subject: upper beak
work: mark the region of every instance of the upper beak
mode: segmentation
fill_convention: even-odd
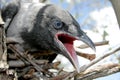
[[[81,36],[77,38],[79,39],[77,40],[80,40],[84,42],[85,43],[95,51],[96,51],[95,45],[94,44],[91,40],[86,34],[86,33],[83,32]]]

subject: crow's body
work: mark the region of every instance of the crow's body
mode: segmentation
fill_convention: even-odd
[[[88,38],[84,32],[80,29],[79,25],[73,17],[66,11],[56,6],[51,4],[33,3],[15,3],[13,4],[7,5],[7,7],[3,8],[2,14],[4,21],[10,25],[7,25],[6,28],[6,35],[8,39],[11,39],[20,44],[16,44],[17,49],[18,49],[23,52],[27,50],[34,51],[42,51],[46,50],[54,52],[54,54],[43,57],[49,59],[51,62],[55,58],[57,54],[62,54],[70,60],[77,70],[78,71],[79,71],[77,58],[76,55],[75,51],[73,47],[73,41],[77,39],[80,40],[81,40],[86,43],[93,48],[94,48],[94,46],[90,39]],[[11,10],[9,9],[8,8],[9,5],[9,8],[13,8],[14,6],[15,10],[11,12],[12,9]],[[12,14],[7,14],[10,13]]]

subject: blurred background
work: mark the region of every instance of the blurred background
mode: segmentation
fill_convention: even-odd
[[[109,44],[108,45],[96,47],[96,52],[95,52],[90,49],[85,50],[81,50],[81,51],[85,51],[89,53],[95,53],[96,55],[96,57],[98,57],[102,55],[106,52],[110,50],[112,49],[110,48],[117,47],[115,46],[120,45],[120,40],[119,35],[120,37],[120,31],[115,14],[111,3],[109,0],[41,0],[46,2],[43,3],[49,3],[54,4],[61,7],[66,10],[70,12],[75,18],[79,23],[81,27],[81,29],[85,31],[90,38],[91,38],[93,42],[96,42],[108,40],[109,42]],[[120,63],[120,51],[106,58],[98,63],[96,64],[102,64],[100,65],[107,63]],[[74,69],[70,63],[66,58],[61,58],[61,55],[59,55],[56,59],[55,61],[62,61],[62,65],[61,63],[60,67],[65,67],[64,69],[68,71],[73,71]],[[98,78],[94,80],[108,80],[106,79],[113,80],[120,80],[120,73],[116,73],[109,76]],[[80,57],[78,57],[79,59],[80,66],[85,65],[83,64],[88,64],[90,61],[84,58]],[[0,7],[2,8],[3,4],[7,1],[11,1],[9,0],[0,0],[1,1],[0,3],[2,3]],[[76,40],[75,42],[75,46],[79,46],[80,42],[79,44]],[[33,0],[36,1],[40,1],[38,0]]]

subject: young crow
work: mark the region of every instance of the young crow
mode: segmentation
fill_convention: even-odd
[[[80,25],[78,23],[69,12],[60,8],[59,7],[52,4],[34,3],[26,3],[28,2],[23,3],[18,1],[19,2],[10,2],[3,7],[2,11],[2,15],[3,19],[6,23],[5,25],[6,31],[6,35],[8,39],[11,39],[19,44],[14,45],[22,52],[23,52],[27,50],[36,51],[40,51],[45,50],[54,52],[54,54],[52,55],[46,55],[48,56],[44,59],[51,59],[50,61],[54,60],[57,54],[61,54],[68,58],[70,62],[71,62],[78,72],[79,72],[79,65],[76,53],[73,46],[73,41],[76,40],[80,40],[87,44],[88,45],[93,49],[95,49],[94,45],[93,43],[85,33],[80,29]]]

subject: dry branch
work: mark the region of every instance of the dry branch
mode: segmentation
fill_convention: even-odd
[[[99,46],[108,45],[109,43],[109,41],[102,41],[100,42],[94,42],[95,46]],[[85,44],[83,44],[79,46],[77,47],[83,49],[85,48],[88,48],[89,46]]]
[[[75,50],[78,56],[84,57],[85,58],[89,60],[92,60],[96,58],[96,55],[94,54],[85,53],[80,51],[76,49]]]
[[[111,50],[105,53],[106,54],[102,56],[97,58],[90,62],[92,63],[85,65],[80,68],[80,72],[86,71],[85,70],[98,62],[107,57],[111,55],[120,50],[120,45],[118,46],[115,48],[114,48]]]
[[[98,65],[94,67],[91,69],[86,70],[86,71],[81,74],[79,74],[79,78],[76,79],[82,80],[86,80],[90,79],[91,80],[96,78],[105,76],[115,73],[120,72],[120,64],[106,64],[102,65]]]
[[[89,46],[85,44],[83,44],[81,45],[76,47],[75,45],[75,50],[78,56],[80,56],[90,60],[92,60],[96,58],[96,55],[92,53],[93,54],[89,53],[81,52],[79,49],[79,48],[84,49],[84,48],[88,48]],[[102,41],[100,42],[94,42],[95,46],[99,46],[108,45],[109,43],[109,41]]]
[[[15,68],[21,67],[30,66],[31,64],[30,63],[26,61],[27,62],[24,62],[20,60],[12,60],[8,61],[9,66],[12,67],[17,67]],[[33,62],[39,65],[40,65],[48,63],[48,60],[34,60]]]
[[[15,53],[17,54],[15,55],[17,55],[25,62],[26,61],[33,65],[34,68],[39,72],[44,72],[44,70],[31,60],[30,57],[29,58],[26,54],[22,53],[18,50],[17,50],[15,46],[11,44],[10,43],[8,47]],[[23,56],[23,54],[24,54],[24,55]]]

